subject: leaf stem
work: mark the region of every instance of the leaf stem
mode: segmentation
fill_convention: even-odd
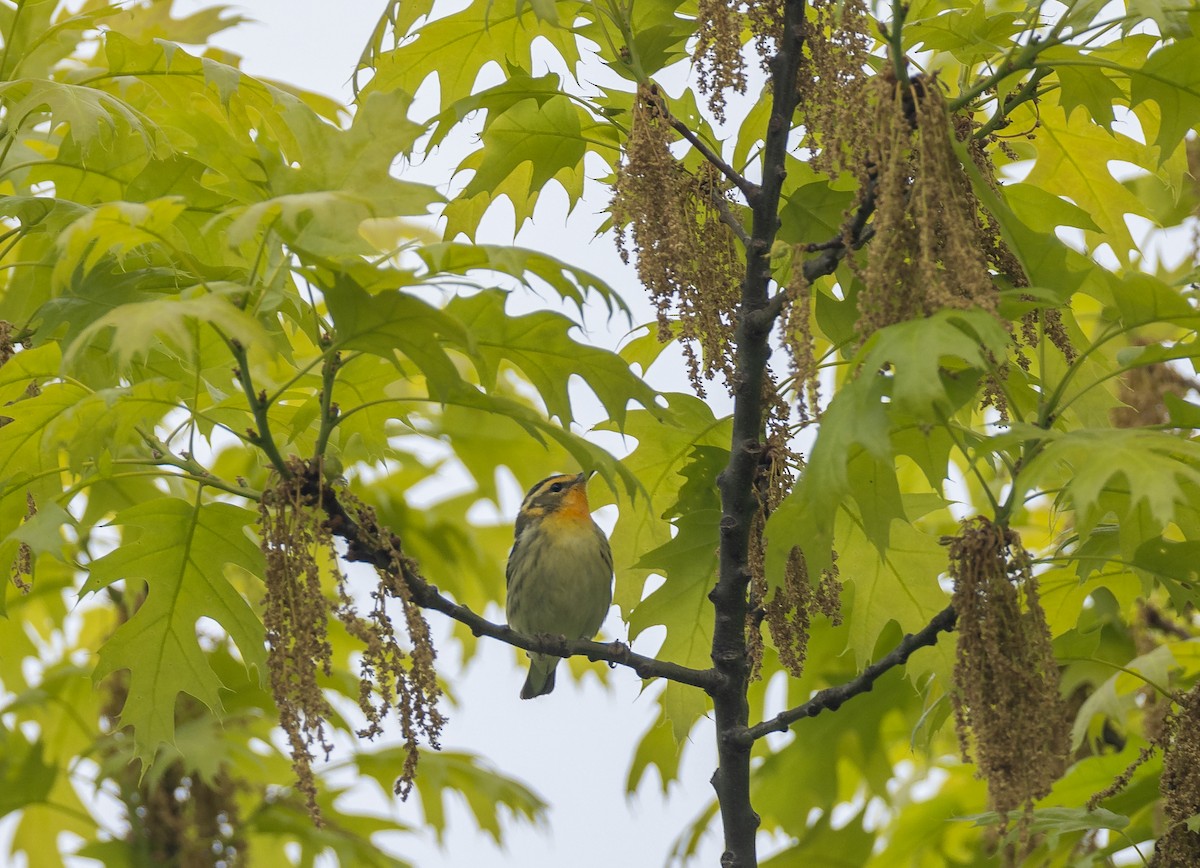
[[[270,432],[268,410],[271,404],[265,392],[255,393],[249,370],[247,350],[241,342],[227,337],[218,330],[237,363],[235,377],[242,386],[255,420],[256,430],[247,432],[247,441],[261,449],[278,472],[286,479],[293,474],[279,451]]]
[[[325,357],[322,373],[322,383],[320,395],[320,426],[314,449],[314,462],[322,462],[329,438],[336,426],[339,413],[337,405],[332,402],[332,395],[338,371],[341,366],[341,357],[337,351],[328,351]]]

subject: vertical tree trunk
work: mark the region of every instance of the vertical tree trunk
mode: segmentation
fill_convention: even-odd
[[[757,865],[756,837],[759,821],[750,800],[750,741],[742,737],[748,725],[747,683],[749,668],[746,639],[747,595],[750,578],[749,557],[753,519],[758,508],[753,487],[765,436],[763,393],[773,317],[767,312],[770,278],[770,252],[779,224],[778,214],[788,137],[798,99],[796,83],[801,54],[805,8],[804,0],[787,0],[778,53],[771,61],[773,107],[765,136],[762,185],[750,198],[753,221],[736,331],[733,430],[730,461],[718,479],[722,501],[721,542],[718,582],[710,595],[715,611],[712,660],[722,679],[712,693],[717,731],[718,767],[712,780],[719,802],[725,841],[722,867],[749,868]]]

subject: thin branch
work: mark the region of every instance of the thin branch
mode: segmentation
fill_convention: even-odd
[[[743,193],[749,205],[753,206],[761,194],[761,188],[748,180],[728,163],[683,122],[670,112],[664,99],[660,96],[658,102],[660,111],[671,126],[677,132],[687,141],[712,165],[716,168]]]
[[[833,273],[846,255],[852,250],[860,247],[873,235],[873,229],[868,229],[867,223],[876,208],[876,195],[875,176],[871,175],[864,189],[862,199],[854,216],[839,236],[828,241],[807,246],[810,253],[819,251],[820,255],[804,262],[803,273],[806,282],[811,283],[820,277]],[[788,293],[781,288],[758,314],[769,326],[782,312],[788,301]]]
[[[719,218],[734,234],[745,248],[749,245],[751,238],[742,223],[732,211],[729,201],[714,192],[711,197]]]
[[[1010,94],[989,120],[974,132],[973,136],[978,139],[983,139],[997,130],[1007,126],[1010,122],[1009,115],[1014,109],[1038,95],[1038,88],[1043,78],[1050,74],[1053,70],[1049,68],[1040,68],[1035,70],[1026,83],[1016,91]]]
[[[489,621],[469,608],[449,599],[422,576],[416,563],[405,556],[395,560],[392,553],[402,551],[400,539],[392,534],[386,546],[377,544],[346,511],[333,488],[317,479],[309,478],[305,487],[320,491],[320,503],[327,516],[330,531],[347,542],[346,561],[370,563],[380,569],[398,572],[411,593],[413,602],[422,608],[437,611],[466,626],[477,636],[486,636],[525,650],[565,657],[584,656],[593,661],[601,661],[631,669],[641,678],[662,678],[710,691],[719,683],[719,676],[714,669],[701,670],[636,654],[623,642],[602,643],[580,639],[573,640],[560,636],[522,634],[504,625]]]
[[[819,691],[806,702],[736,734],[739,743],[750,744],[772,732],[784,732],[794,723],[805,718],[814,717],[824,711],[835,711],[848,700],[871,690],[875,681],[888,670],[904,664],[913,653],[922,647],[933,646],[938,640],[941,633],[951,631],[955,625],[957,614],[953,607],[947,607],[933,617],[927,626],[917,633],[906,635],[891,652],[876,662],[869,665],[854,680]]]
[[[246,438],[251,444],[261,448],[278,472],[286,478],[290,475],[290,471],[270,432],[268,411],[270,403],[265,391],[255,394],[249,370],[248,354],[246,349],[239,341],[227,337],[218,331],[236,360],[235,377],[242,386],[256,423],[256,429],[247,431]]]
[[[342,362],[340,354],[335,351],[330,351],[326,348],[327,353],[322,370],[322,388],[320,396],[321,416],[320,427],[314,448],[314,460],[323,460],[327,445],[339,415],[339,407],[331,401],[337,374]],[[321,338],[323,345],[333,343],[324,333]]]

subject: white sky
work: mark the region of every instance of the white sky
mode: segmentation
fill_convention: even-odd
[[[421,866],[521,866],[525,868],[662,865],[679,831],[707,804],[712,792],[708,780],[716,762],[710,727],[701,724],[684,754],[680,782],[673,786],[670,801],[664,801],[656,772],[650,771],[635,799],[625,801],[625,780],[635,744],[657,713],[651,695],[639,698],[640,680],[626,669],[612,672],[608,692],[590,677],[581,685],[562,677],[552,695],[528,702],[517,698],[523,676],[512,648],[485,639],[472,666],[462,673],[449,651],[445,619],[432,612],[431,625],[442,638],[439,668],[454,686],[461,705],[449,711],[450,722],[443,734],[443,748],[477,751],[499,769],[524,781],[550,804],[549,823],[540,829],[507,822],[505,852],[494,847],[489,836],[476,830],[463,804],[448,805],[450,832],[443,848],[429,835],[396,836],[395,852]],[[258,21],[218,35],[213,42],[242,56],[245,71],[349,100],[349,76],[385,0],[332,3],[313,0],[255,0],[232,8]],[[560,255],[568,249],[570,261],[598,274],[623,291],[639,322],[652,317],[631,270],[622,265],[609,238],[591,241],[603,202],[583,202],[568,221],[565,217],[565,195],[548,189],[539,204],[536,226],[519,233],[517,243]],[[513,218],[499,209],[482,226],[479,242],[511,243]],[[445,153],[423,165],[420,180],[444,183],[443,168],[455,166],[463,154]],[[615,349],[626,326],[606,335],[602,315],[589,319],[591,341]],[[708,836],[696,864],[713,865],[719,861],[720,841]],[[400,817],[409,825],[422,825],[415,798],[408,804],[395,803]],[[611,616],[605,627],[606,637],[625,636],[619,620]],[[178,0],[179,15],[210,4],[195,0]],[[514,515],[520,494],[515,485],[505,515]],[[683,382],[657,385],[681,389]],[[500,611],[487,616],[502,620]]]

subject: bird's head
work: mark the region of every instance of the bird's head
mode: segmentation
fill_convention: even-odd
[[[590,511],[586,491],[587,475],[581,473],[576,475],[560,474],[551,475],[535,484],[526,494],[518,516],[526,521],[551,519],[558,521],[590,522]]]

